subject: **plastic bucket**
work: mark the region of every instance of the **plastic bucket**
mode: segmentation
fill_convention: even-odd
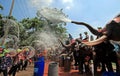
[[[43,76],[44,72],[44,61],[38,61],[34,63],[34,76]]]
[[[48,72],[48,76],[58,76],[58,64],[55,62],[51,62],[49,65]]]
[[[64,61],[64,70],[65,72],[69,72],[71,69],[71,64],[70,57],[66,57]]]
[[[44,61],[44,57],[42,56],[40,57],[38,57],[38,61]]]

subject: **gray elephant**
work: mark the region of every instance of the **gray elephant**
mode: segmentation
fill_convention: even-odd
[[[109,42],[109,40],[118,41],[120,41],[120,14],[118,15],[114,18],[108,23],[106,25],[99,33],[99,31],[95,29],[91,26],[88,24],[83,22],[79,22],[73,21],[70,23],[74,23],[79,25],[83,25],[87,27],[94,35],[99,36],[99,38],[97,40],[89,42],[82,42],[85,43],[86,45],[97,46],[99,48],[101,48],[102,52],[101,54],[103,55],[104,53],[107,54],[109,53],[106,53],[104,52],[108,50],[108,49],[104,49],[105,47],[106,46],[106,48],[109,48],[106,43],[104,42],[108,41],[106,42]],[[111,57],[112,58],[107,58],[105,54],[105,56],[104,59],[105,57],[108,61],[108,59],[113,59],[111,60],[106,62],[112,62],[112,60],[114,60],[116,64],[117,68],[117,72],[120,73],[119,70],[119,66],[117,62],[117,58],[115,53],[114,55],[114,51],[112,51],[114,49],[110,49],[109,50],[110,53],[110,50],[113,52],[108,54],[110,55],[107,57]],[[102,45],[100,44],[105,43],[107,45],[103,45]],[[99,45],[103,46],[101,47],[99,47]],[[97,51],[101,49],[99,49],[95,52],[99,52]],[[102,55],[98,55],[96,56],[100,56]],[[94,60],[96,61],[99,59]],[[112,69],[111,67],[110,70]],[[95,61],[94,63],[96,63]],[[102,59],[103,61],[103,58]]]
[[[100,43],[101,43],[107,39],[107,40],[120,41],[120,14],[115,17],[108,23],[106,25],[102,30],[101,32],[97,32],[99,31],[93,28],[93,27],[88,24],[83,22],[78,22],[74,21],[70,22],[72,23],[80,25],[83,25],[87,27],[93,34],[97,36],[101,36],[101,37],[94,41],[90,42],[85,42],[85,44],[90,45],[96,45]]]

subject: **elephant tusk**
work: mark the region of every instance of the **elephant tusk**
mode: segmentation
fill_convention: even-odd
[[[106,40],[107,36],[105,35],[103,35],[103,36],[93,41],[87,42],[81,42],[87,45],[92,46],[99,44]]]

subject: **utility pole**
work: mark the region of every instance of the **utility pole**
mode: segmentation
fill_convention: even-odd
[[[13,15],[12,14],[12,12],[14,4],[14,0],[12,0],[12,4],[10,9],[9,16]]]

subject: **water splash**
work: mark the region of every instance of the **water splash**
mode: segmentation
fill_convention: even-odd
[[[10,54],[15,56],[17,53],[16,49],[12,48],[8,48],[7,51],[8,49]]]
[[[13,39],[7,38],[5,39],[5,43],[12,41],[13,41]],[[0,38],[0,42],[2,42],[2,39],[4,38]]]
[[[32,58],[35,54],[35,49],[31,46],[25,46],[21,49],[29,48],[28,49],[27,51],[29,52],[28,58]]]
[[[68,15],[66,15],[61,11],[63,10],[59,10],[56,8],[51,8],[45,7],[47,8],[43,8],[37,12],[37,14],[40,18],[41,16],[49,20],[54,23],[67,22],[71,22],[71,20],[66,16]]]
[[[3,19],[4,23],[5,21],[4,26],[4,32],[5,30],[4,38],[2,38],[2,40],[0,42],[3,46],[6,42],[7,41],[8,42],[7,40],[10,40],[8,39],[6,40],[6,39],[9,33],[10,29],[10,28],[14,26],[15,28],[17,25],[18,30],[17,28],[18,32],[18,38],[19,36],[19,26],[18,25],[14,20],[10,19]],[[13,30],[11,31],[16,31],[14,30]],[[16,39],[16,38],[15,37],[15,39]]]
[[[48,31],[49,29],[46,31],[44,31],[40,33],[37,34],[39,35],[36,35],[38,39],[35,40],[36,44],[40,46],[41,44],[44,48],[53,47],[58,44],[58,40],[57,42],[58,38],[55,36],[56,35],[51,32],[53,31]]]
[[[4,26],[5,24],[4,28],[6,28],[3,30],[8,31],[9,29],[9,28],[14,26],[14,27],[18,25],[17,22],[11,19],[3,19],[4,23],[5,22]],[[6,30],[7,26],[8,28],[8,30]]]
[[[18,40],[17,36],[13,35],[9,35],[11,34],[7,35],[5,39],[4,40],[4,44],[7,45],[8,48],[15,48],[13,49],[17,48],[19,40]],[[4,37],[0,38],[0,44],[2,42],[3,38]]]

